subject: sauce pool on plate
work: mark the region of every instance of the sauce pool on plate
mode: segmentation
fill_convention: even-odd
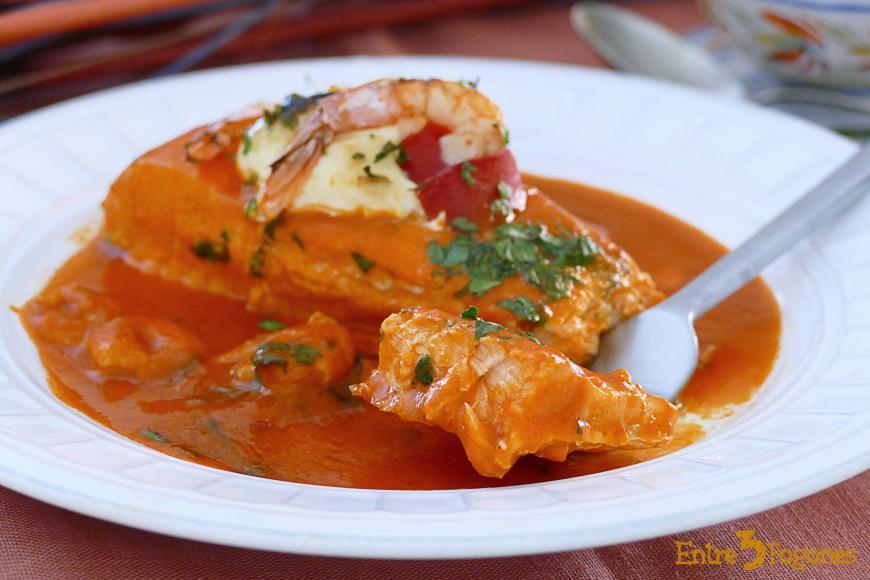
[[[60,268],[40,295],[21,310],[22,321],[37,345],[55,394],[65,403],[124,436],[179,458],[237,472],[302,483],[379,489],[438,489],[488,487],[532,483],[594,473],[637,463],[678,449],[704,436],[700,427],[683,420],[671,444],[654,449],[572,454],[563,464],[528,456],[520,460],[502,480],[483,477],[471,467],[457,438],[439,429],[403,421],[352,396],[345,386],[373,368],[376,359],[361,357],[343,382],[301,390],[291,395],[188,392],[182,382],[109,380],[86,368],[82,345],[44,341],[38,328],[51,313],[31,306],[72,281],[95,291],[89,301],[109,300],[122,316],[143,316],[173,323],[186,331],[184,339],[210,358],[262,333],[265,326],[305,322],[250,312],[241,301],[210,294],[139,271],[126,264],[115,248],[98,238]],[[730,412],[734,406],[748,401],[770,372],[778,352],[781,315],[771,291],[758,278],[697,321],[701,358],[699,367],[679,401],[682,413],[708,417]],[[664,293],[669,295],[726,251],[722,246],[698,230],[665,213],[631,199],[578,184],[527,175],[526,183],[539,187],[569,211],[601,227],[648,271]],[[351,328],[358,352],[371,353],[378,340],[377,333]],[[219,385],[221,369],[206,368],[208,375]]]

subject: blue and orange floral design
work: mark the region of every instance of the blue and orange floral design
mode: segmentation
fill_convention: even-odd
[[[812,82],[848,86],[870,86],[870,2],[836,3],[813,0],[700,0],[711,15],[734,39],[741,47],[758,61],[782,75]]]

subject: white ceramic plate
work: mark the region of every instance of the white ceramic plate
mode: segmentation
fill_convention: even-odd
[[[846,218],[802,244],[765,273],[784,311],[782,351],[773,373],[755,400],[703,441],[664,458],[602,474],[543,484],[494,489],[418,492],[355,490],[285,483],[224,472],[180,461],[119,437],[52,398],[35,351],[9,306],[24,303],[77,246],[68,236],[84,223],[99,224],[99,203],[112,179],[137,155],[192,126],[216,119],[248,102],[321,89],[333,84],[351,85],[383,76],[481,78],[481,88],[505,108],[515,154],[524,170],[583,181],[627,193],[671,212],[733,246],[849,156],[856,147],[835,135],[787,117],[662,84],[574,67],[491,60],[402,58],[388,59],[357,58],[268,64],[210,71],[110,90],[23,116],[0,127],[0,232],[5,242],[0,260],[0,483],[39,499],[114,522],[183,537],[232,545],[303,553],[380,557],[458,557],[526,554],[619,543],[696,528],[767,509],[825,488],[869,467],[870,448],[870,204],[865,203]]]

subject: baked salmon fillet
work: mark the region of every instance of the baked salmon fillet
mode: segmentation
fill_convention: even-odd
[[[105,202],[105,235],[134,266],[201,289],[246,300],[252,310],[300,316],[322,309],[341,322],[360,322],[373,328],[395,311],[421,305],[456,313],[472,300],[487,319],[513,329],[528,331],[580,363],[595,354],[600,334],[658,299],[654,283],[633,259],[596,228],[569,214],[542,192],[525,187],[508,146],[508,134],[497,106],[473,88],[454,82],[385,79],[359,87],[306,97],[294,95],[275,107],[256,107],[213,125],[196,129],[141,156],[115,181]]]
[[[351,391],[382,410],[406,420],[435,425],[458,436],[473,467],[484,476],[503,477],[521,456],[531,454],[554,461],[563,461],[572,451],[596,451],[653,447],[671,440],[679,410],[665,399],[649,394],[633,383],[625,370],[600,375],[578,366],[560,352],[499,325],[478,319],[476,308],[468,308],[459,318],[434,309],[411,309],[392,315],[383,322],[378,367],[365,382],[352,386]]]

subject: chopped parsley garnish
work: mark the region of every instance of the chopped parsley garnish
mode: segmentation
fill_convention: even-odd
[[[477,77],[473,80],[468,80],[461,78],[457,81],[457,83],[464,86],[468,88],[476,90],[478,87],[480,81],[480,77]]]
[[[258,323],[258,327],[263,330],[270,331],[275,331],[280,330],[286,328],[286,324],[277,320],[269,319],[264,319]]]
[[[142,435],[159,443],[166,443],[167,439],[159,433],[148,428],[145,428],[140,431],[141,435]]]
[[[531,322],[537,324],[543,322],[544,318],[539,307],[529,298],[521,295],[515,298],[499,302],[499,306],[513,313],[520,320]]]
[[[357,152],[352,155],[352,159],[357,160],[363,160],[365,159],[365,155],[361,152]]]
[[[365,273],[366,273],[374,266],[374,262],[370,260],[361,254],[355,252],[351,254],[354,260],[360,269]]]
[[[542,344],[542,342],[529,332],[518,330],[512,330],[498,324],[485,321],[480,319],[478,309],[474,306],[469,306],[466,310],[462,311],[460,315],[463,319],[475,321],[475,339],[480,340],[488,335],[502,330],[506,330],[521,337],[529,339],[538,344]],[[507,342],[517,340],[515,337],[501,335],[495,338],[502,342]]]
[[[262,277],[262,265],[265,253],[265,249],[263,245],[259,245],[255,250],[251,256],[249,264],[249,271],[251,275],[258,277]]]
[[[264,227],[264,234],[268,239],[273,240],[275,239],[275,230],[277,226],[281,223],[283,217],[279,216],[273,219],[266,223]]]
[[[256,214],[258,207],[258,201],[256,197],[253,197],[246,203],[244,211],[246,216],[252,218]]]
[[[313,363],[316,358],[320,356],[320,352],[315,348],[305,345],[297,344],[299,345],[293,345],[292,352],[294,359],[301,364],[309,365]]]
[[[420,383],[427,386],[433,382],[433,377],[431,360],[430,355],[426,354],[418,360],[415,366],[415,374],[413,383]]]
[[[497,188],[500,198],[490,203],[490,210],[496,213],[502,214],[505,218],[507,220],[513,216],[513,207],[509,204],[513,193],[511,187],[503,181],[499,181]]]
[[[522,331],[518,333],[524,337],[539,345],[543,344],[544,343],[530,332]]]
[[[243,134],[242,149],[242,154],[247,155],[250,151],[252,147],[252,140],[250,135],[247,131]]]
[[[388,180],[388,178],[382,175],[374,174],[371,169],[371,165],[366,165],[363,169],[366,176],[367,177],[372,180]]]
[[[565,234],[561,236],[553,235],[543,225],[528,223],[508,223],[497,226],[489,239],[479,239],[467,233],[461,233],[452,241],[442,246],[433,241],[427,247],[427,255],[432,263],[444,269],[433,274],[447,277],[463,274],[469,276],[469,283],[460,293],[481,294],[500,285],[507,278],[519,276],[531,285],[539,289],[552,299],[564,298],[569,294],[575,280],[573,268],[589,265],[598,253],[598,247],[584,235]]]
[[[469,233],[476,233],[478,230],[478,226],[467,218],[463,216],[461,216],[454,219],[450,224],[452,228],[462,232]]]
[[[227,262],[231,259],[228,245],[229,241],[229,234],[226,230],[222,230],[220,236],[222,242],[216,243],[206,240],[195,243],[192,247],[193,253],[198,257],[210,261]]]
[[[426,252],[427,250],[427,255],[433,264],[441,264],[444,262],[446,255],[445,249],[440,246],[437,242],[431,241],[427,245]]]
[[[500,124],[494,124],[501,134],[503,145],[505,146],[509,145],[510,141],[510,133],[509,129],[505,126]]]
[[[299,248],[304,250],[305,248],[304,242],[296,231],[292,231],[291,234],[291,238],[299,247]]]
[[[502,281],[475,278],[470,281],[467,288],[467,292],[476,295],[480,295],[491,289],[500,285]]]
[[[465,182],[469,188],[474,186],[475,182],[474,178],[471,174],[477,170],[477,167],[473,164],[467,161],[462,163],[460,167],[460,176]]]
[[[256,367],[274,364],[280,366],[286,373],[288,366],[288,359],[283,355],[286,353],[290,354],[297,363],[305,365],[311,365],[317,357],[321,356],[320,352],[315,348],[302,344],[282,342],[264,342],[259,345],[256,350],[251,359],[252,364]]]
[[[484,321],[478,319],[475,323],[475,339],[479,340],[491,333],[506,329],[504,326],[494,323]]]
[[[472,305],[465,310],[461,312],[460,316],[465,319],[474,320],[478,318],[479,311],[476,307]]]
[[[317,94],[307,97],[294,93],[285,98],[284,102],[271,111],[267,111],[264,116],[265,123],[269,126],[274,125],[276,121],[280,121],[284,126],[292,130],[298,126],[299,118],[299,114],[305,111],[318,100],[332,93],[323,93]]]
[[[400,144],[398,146],[389,140],[376,155],[374,158],[373,164],[379,162],[395,151],[398,151],[396,162],[399,164],[403,164],[408,161],[404,146]]]

